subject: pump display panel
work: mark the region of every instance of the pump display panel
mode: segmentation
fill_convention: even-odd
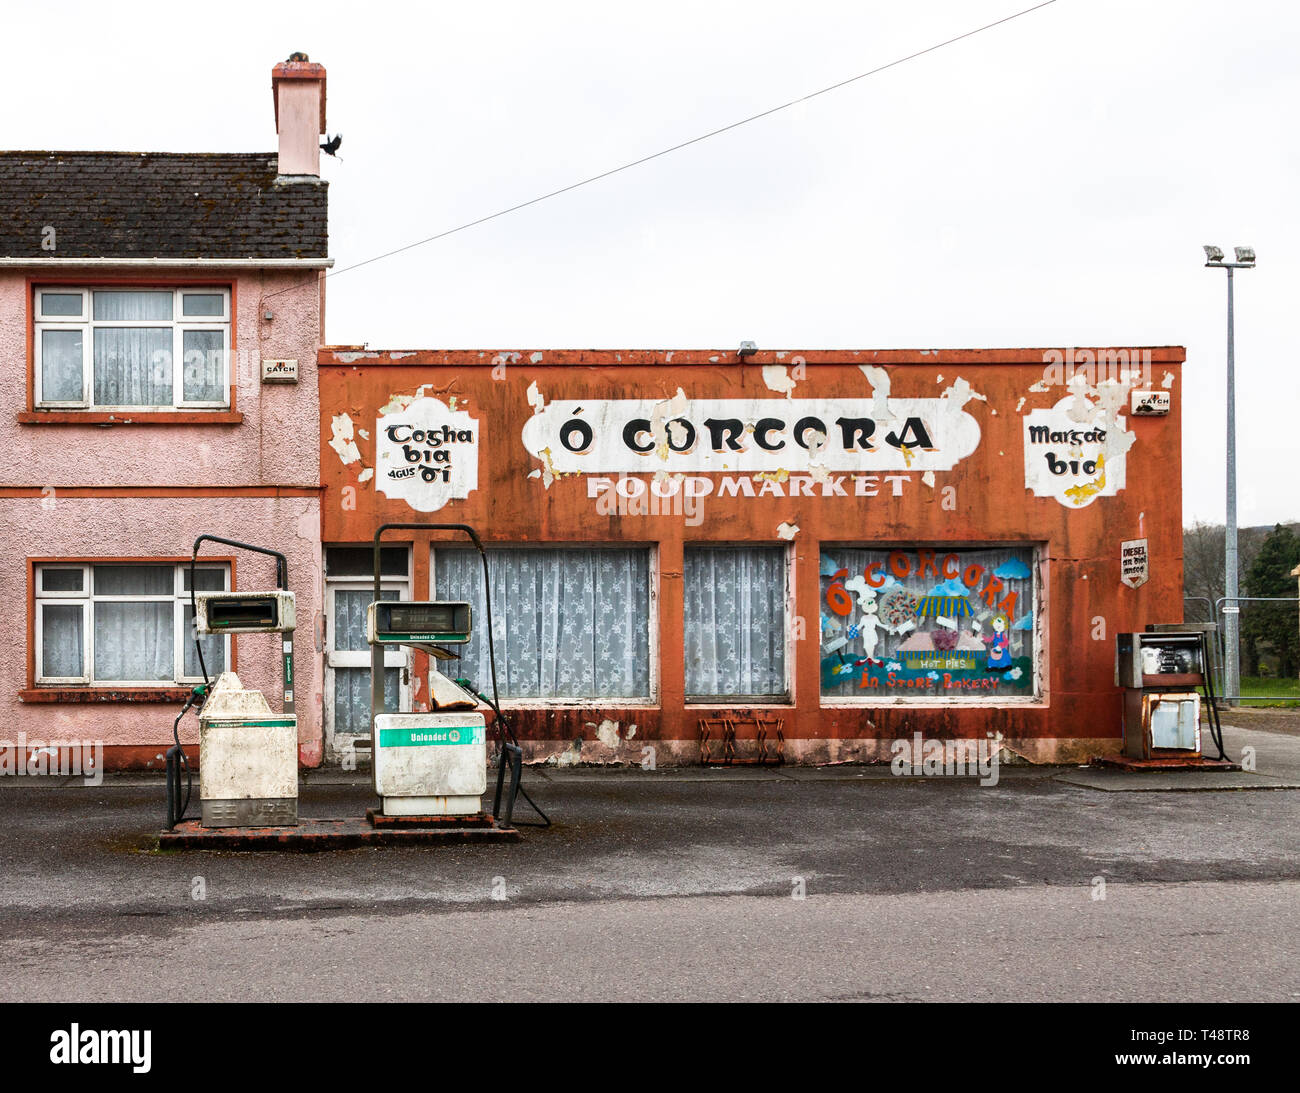
[[[436,602],[380,601],[369,605],[367,616],[367,639],[370,644],[414,644],[434,642],[448,644],[461,644],[469,642],[472,631],[472,609],[468,602]]]
[[[295,598],[291,592],[276,591],[272,592],[224,592],[200,593],[196,595],[196,628],[199,633],[248,633],[291,632],[296,628]]]

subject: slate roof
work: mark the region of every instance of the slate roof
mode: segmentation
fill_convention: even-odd
[[[249,258],[323,258],[327,256],[327,183],[314,179],[277,181],[277,155],[86,152],[0,152],[0,257],[30,258]],[[55,228],[55,251],[41,249],[46,225]]]

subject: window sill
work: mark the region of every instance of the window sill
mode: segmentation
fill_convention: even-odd
[[[182,703],[191,695],[192,687],[164,687],[152,688],[68,687],[50,686],[19,691],[19,699],[25,703],[76,704],[105,703]]]
[[[20,424],[113,426],[118,425],[236,425],[243,423],[244,415],[237,411],[143,411],[136,413],[125,411],[39,410],[19,412],[16,419]]]

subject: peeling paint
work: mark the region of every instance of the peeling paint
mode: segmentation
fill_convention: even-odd
[[[549,446],[536,453],[537,457],[543,461],[542,478],[544,488],[549,488],[552,482],[569,474],[574,474],[578,472],[565,472],[557,470],[554,466],[551,450]]]
[[[786,366],[777,364],[762,366],[762,375],[765,385],[771,390],[783,394],[789,399],[796,386],[796,381],[790,377]]]
[[[779,538],[786,541],[790,541],[794,539],[800,529],[797,524],[786,522],[782,522],[777,528],[777,534]]]
[[[689,408],[689,400],[682,388],[678,387],[674,396],[656,403],[652,410],[651,421],[651,432],[659,458],[666,461],[670,451],[668,428],[673,419],[686,413]],[[672,439],[685,441],[684,430],[677,426]]]
[[[333,416],[331,424],[332,438],[329,442],[329,447],[335,451],[344,465],[359,461],[361,457],[353,437],[354,433],[352,418],[346,413]]]
[[[1170,389],[1175,381],[1175,375],[1171,372],[1165,372],[1161,384],[1164,389]]]
[[[581,755],[582,739],[575,739],[571,745],[562,752],[554,757],[556,767],[564,767],[575,766],[581,762]]]
[[[530,355],[530,362],[537,365],[543,361],[544,355],[540,350],[535,352]]]
[[[936,477],[933,470],[927,470],[921,477],[921,481],[927,486],[931,488],[935,486]]]
[[[879,423],[888,424],[894,421],[895,417],[889,405],[889,398],[891,390],[891,381],[888,371],[883,367],[872,365],[858,365],[859,369],[866,378],[872,389],[873,400],[872,415]]]
[[[1026,398],[1022,396],[1019,399],[1016,406],[1016,412],[1019,413],[1022,409],[1026,402]]]
[[[527,402],[533,407],[534,414],[542,412],[545,408],[545,398],[541,393],[535,380],[530,383],[526,393]]]
[[[946,404],[945,412],[951,414],[959,413],[969,401],[975,400],[987,403],[988,397],[972,389],[969,382],[959,375],[951,385],[942,392],[941,398]]]
[[[619,722],[604,718],[596,729],[596,737],[604,745],[612,749],[617,748],[620,742],[619,729]]]
[[[358,479],[358,483],[364,483],[372,479],[374,473],[373,468],[367,467],[360,472]]]

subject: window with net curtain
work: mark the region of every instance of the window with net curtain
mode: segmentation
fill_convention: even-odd
[[[203,676],[195,646],[189,597],[189,566],[170,564],[41,565],[36,571],[39,642],[37,682],[166,684],[198,680]],[[212,678],[225,669],[226,639],[218,635],[202,636],[204,665]],[[222,590],[227,586],[227,568],[206,566],[195,570],[196,591]]]
[[[227,364],[230,334],[229,292],[224,289],[123,289],[41,288],[36,291],[38,378],[40,404],[75,407],[113,406],[176,407],[228,405]]]
[[[498,685],[503,698],[550,700],[649,700],[651,693],[650,660],[650,553],[647,548],[585,547],[571,548],[488,548]],[[444,665],[442,670],[471,678],[480,691],[491,692],[482,562],[476,550],[450,547],[435,549],[433,562],[436,599],[470,602],[473,612],[473,637],[461,647],[462,661]]]
[[[766,545],[687,545],[684,555],[684,631],[686,692],[688,699],[733,698],[782,698],[788,695],[786,672],[786,551],[783,547]]]

